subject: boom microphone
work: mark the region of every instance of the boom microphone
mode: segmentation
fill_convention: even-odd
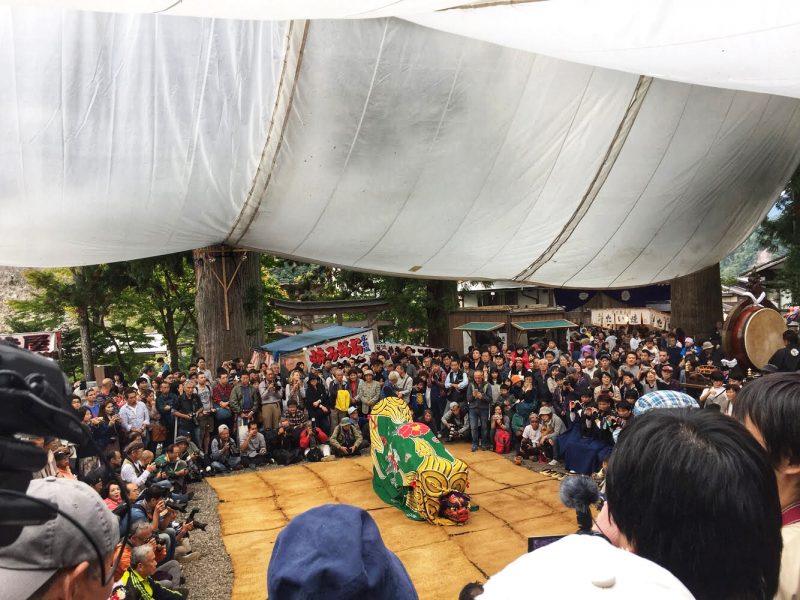
[[[560,500],[567,507],[575,510],[579,528],[577,533],[582,534],[591,533],[593,520],[591,514],[590,507],[600,501],[600,495],[598,486],[590,477],[583,475],[570,475],[563,480],[560,486]]]

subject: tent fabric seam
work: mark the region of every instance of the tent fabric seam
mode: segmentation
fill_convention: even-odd
[[[250,191],[225,241],[237,245],[248,232],[257,214],[272,179],[272,175],[282,146],[293,104],[301,67],[303,63],[304,51],[310,23],[307,19],[302,25],[302,36],[296,58],[292,56],[292,44],[296,37],[295,21],[290,22],[286,37],[283,63],[268,133]],[[283,121],[277,141],[269,163],[269,171],[264,171],[264,165],[272,138],[273,126],[280,112],[283,112]],[[296,60],[294,73],[290,84],[284,84],[290,58]],[[281,111],[282,99],[282,91],[287,85],[291,86],[285,108]],[[254,193],[260,176],[264,173],[265,180],[262,188],[256,197]],[[240,224],[248,211],[249,214],[246,225],[240,228]],[[238,236],[234,238],[239,228]]]
[[[588,212],[610,174],[634,124],[652,83],[653,78],[648,76],[640,76],[629,104],[621,120],[618,128],[592,181],[578,206],[559,234],[545,251],[526,269],[512,279],[517,280],[529,279],[543,264],[551,259],[569,239],[576,228]]]

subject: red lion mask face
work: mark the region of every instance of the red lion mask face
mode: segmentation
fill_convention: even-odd
[[[460,492],[451,492],[441,498],[440,515],[457,523],[464,523],[468,520],[470,511],[469,506],[470,499],[468,495]]]

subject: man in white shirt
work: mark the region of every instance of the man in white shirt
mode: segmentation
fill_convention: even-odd
[[[156,467],[155,463],[151,462],[147,467],[143,467],[140,461],[144,445],[139,441],[130,443],[124,450],[126,457],[122,465],[120,472],[120,476],[123,481],[127,483],[132,483],[141,488],[145,484]]]
[[[133,433],[141,433],[143,438],[147,439],[147,434],[150,424],[149,412],[144,403],[139,401],[136,390],[127,387],[124,393],[126,402],[120,409],[119,414],[121,422],[120,423],[127,436]]]
[[[406,373],[406,368],[403,364],[399,364],[395,367],[399,377],[397,384],[397,393],[399,397],[408,403],[413,384],[413,379]]]

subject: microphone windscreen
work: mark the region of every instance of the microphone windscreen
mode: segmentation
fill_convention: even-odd
[[[599,501],[600,497],[598,485],[589,476],[581,475],[570,475],[561,481],[560,490],[560,497],[561,501],[566,507],[574,509],[588,509],[589,506]]]

